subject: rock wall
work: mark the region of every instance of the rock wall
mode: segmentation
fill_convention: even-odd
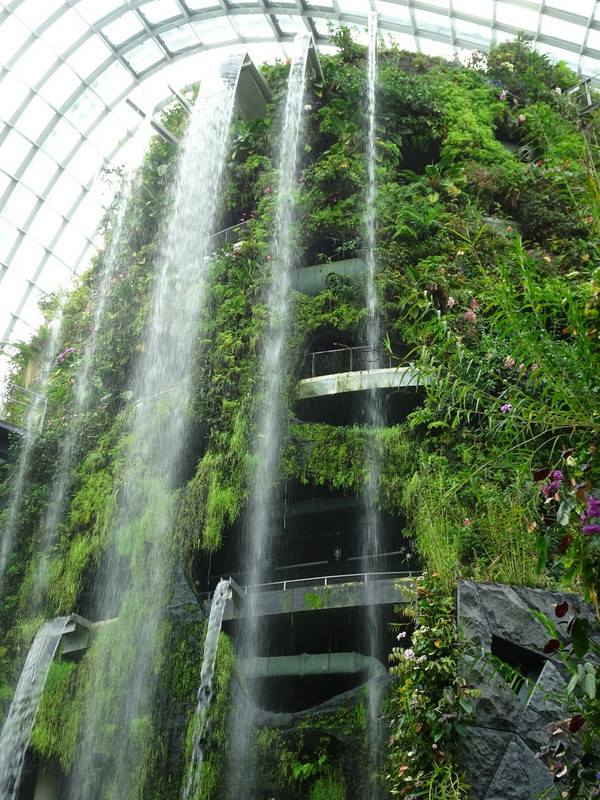
[[[546,761],[537,754],[552,737],[555,721],[565,716],[556,693],[565,687],[568,678],[559,660],[543,655],[543,647],[551,637],[543,623],[534,617],[532,610],[539,611],[555,621],[554,607],[565,600],[580,606],[582,613],[594,618],[593,609],[576,596],[505,585],[462,582],[458,585],[457,612],[459,630],[464,638],[461,668],[466,681],[481,691],[481,697],[476,703],[474,720],[464,740],[461,761],[470,789],[469,800],[528,800],[545,791],[548,799],[561,796]],[[510,666],[518,668],[529,680],[513,688],[488,659],[488,655],[494,655]],[[567,638],[558,625],[559,634]]]

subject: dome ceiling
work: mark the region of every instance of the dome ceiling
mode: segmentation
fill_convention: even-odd
[[[329,50],[329,23],[365,29],[368,11],[378,11],[382,35],[390,34],[402,48],[450,57],[513,37],[522,30],[533,35],[538,49],[564,61],[582,75],[593,76],[600,71],[600,3],[595,0],[403,0],[197,0],[14,0],[0,4],[0,342],[28,339],[41,320],[37,304],[41,293],[53,291],[87,266],[97,242],[96,231],[111,192],[99,178],[104,166],[119,163],[142,123],[141,111],[150,118],[156,107],[172,95],[172,90],[201,77],[203,61],[231,50],[246,50],[255,63],[286,57],[296,33],[310,31],[319,50]]]

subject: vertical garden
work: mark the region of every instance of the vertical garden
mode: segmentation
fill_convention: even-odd
[[[294,288],[289,299],[293,325],[283,352],[281,485],[300,487],[304,497],[362,497],[370,476],[365,454],[376,452],[379,462],[376,506],[396,532],[397,551],[408,540],[424,573],[407,616],[396,615],[388,635],[392,677],[380,719],[384,745],[376,771],[364,750],[366,697],[355,691],[344,700],[302,712],[287,727],[264,720],[252,739],[259,767],[247,797],[333,799],[372,797],[469,797],[456,760],[475,698],[457,677],[452,595],[460,578],[575,591],[595,605],[600,542],[599,436],[600,190],[595,111],[582,116],[575,96],[565,93],[578,82],[573,72],[535,52],[525,38],[501,44],[461,65],[379,44],[376,137],[376,279],[381,319],[381,351],[401,367],[411,363],[420,370],[420,387],[388,391],[385,427],[373,428],[361,410],[343,420],[307,420],[298,401],[298,383],[310,353],[366,345],[368,317],[363,276],[336,272],[336,263],[364,257],[366,52],[344,28],[332,32],[338,53],[320,58],[323,75],[309,81],[301,168],[294,189],[299,219],[293,233],[299,270],[323,264],[328,279],[309,294]],[[0,701],[6,714],[33,635],[45,619],[73,613],[99,621],[91,588],[105,573],[109,531],[128,483],[136,402],[130,383],[144,355],[160,248],[169,222],[171,187],[177,176],[177,145],[153,138],[119,217],[116,204],[104,221],[105,247],[66,298],[52,295],[43,302],[47,324],[13,357],[12,381],[49,397],[45,428],[34,439],[0,596]],[[203,313],[189,343],[194,388],[186,413],[186,447],[167,497],[148,491],[149,518],[160,501],[173,511],[162,558],[172,566],[158,653],[147,668],[155,689],[151,704],[125,731],[101,726],[81,786],[92,773],[121,775],[130,752],[136,753],[130,798],[179,798],[190,752],[206,625],[196,595],[208,566],[237,545],[256,462],[255,438],[262,397],[261,361],[271,274],[270,247],[278,184],[276,157],[289,64],[261,67],[275,98],[264,119],[232,121],[216,230],[237,226],[229,242],[216,241],[208,259]],[[27,755],[31,776],[51,765],[56,775],[69,776],[81,743],[92,694],[97,717],[122,700],[120,681],[137,666],[127,662],[126,629],[114,624],[106,634],[108,651],[122,660],[106,660],[105,680],[96,681],[89,667],[96,643],[77,659],[57,658],[52,665]],[[241,683],[234,639],[221,633],[204,763],[202,798],[226,797],[233,686]],[[585,752],[593,751],[600,722],[594,666],[574,672],[582,725],[574,730]],[[65,436],[73,432],[73,466],[65,491],[56,538],[45,552],[42,546],[50,490]],[[139,518],[128,524],[118,567],[143,583],[149,563],[148,519]],[[110,256],[108,287],[83,406],[74,395],[98,305],[103,270]],[[1,526],[6,531],[19,463],[16,437],[11,460],[0,467]],[[583,797],[595,779],[578,756],[559,778],[569,797]],[[588,626],[575,625],[573,654],[585,665],[591,647]],[[189,119],[178,103],[164,114],[164,124],[180,139]],[[117,778],[106,782],[104,798],[121,797]],[[168,421],[157,397],[156,414]]]

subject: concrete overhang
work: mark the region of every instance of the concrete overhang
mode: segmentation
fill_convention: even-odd
[[[366,656],[356,652],[342,652],[338,653],[300,654],[287,656],[265,657],[254,657],[240,660],[240,669],[245,678],[249,679],[264,678],[317,676],[337,674],[365,674],[370,678],[377,678],[387,675],[387,670],[377,658]]]
[[[417,368],[412,366],[363,371],[345,372],[299,380],[298,400],[315,397],[368,390],[384,389],[415,388],[428,382],[427,377],[423,376]]]
[[[85,649],[89,646],[90,632],[93,624],[88,620],[73,612],[66,624],[64,630],[61,640],[60,651],[62,655],[72,654]]]
[[[243,61],[238,80],[236,92],[236,107],[245,122],[258,117],[264,119],[267,109],[267,104],[272,102],[272,92],[261,73],[246,53]]]
[[[414,590],[415,582],[414,578],[392,577],[383,579],[330,584],[298,585],[291,583],[281,584],[282,588],[265,591],[261,588],[248,590],[253,592],[251,607],[253,614],[260,617],[294,613],[320,611],[330,609],[350,608],[373,605],[384,605],[408,603],[409,599],[404,589]],[[245,590],[236,587],[230,593],[227,599],[223,619],[227,621],[246,618],[249,614],[249,603]],[[202,604],[207,617],[210,611],[210,601],[206,601]]]
[[[331,288],[350,278],[357,278],[365,273],[367,268],[366,264],[362,259],[354,258],[324,264],[320,264],[303,267],[296,272],[296,289],[306,295],[313,296],[327,288]]]

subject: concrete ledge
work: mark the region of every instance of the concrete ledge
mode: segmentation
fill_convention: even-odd
[[[246,658],[240,661],[240,670],[247,679],[277,677],[296,677],[339,674],[354,674],[367,673],[369,677],[373,678],[387,675],[387,670],[378,659],[355,652],[342,652],[338,653],[303,654],[287,656]]]
[[[394,389],[411,387],[416,388],[420,385],[427,383],[428,379],[414,366],[388,368],[375,370],[339,373],[304,379],[299,382],[298,400],[342,393],[379,389]]]
[[[373,605],[399,604],[408,602],[408,598],[401,587],[414,590],[415,580],[411,578],[390,578],[363,582],[293,587],[280,590],[266,591],[253,591],[252,596],[252,611],[257,616],[267,616]],[[248,598],[241,599],[239,595],[233,593],[227,601],[224,614],[224,620],[242,619],[248,616]],[[210,601],[205,601],[206,610],[210,610]]]

